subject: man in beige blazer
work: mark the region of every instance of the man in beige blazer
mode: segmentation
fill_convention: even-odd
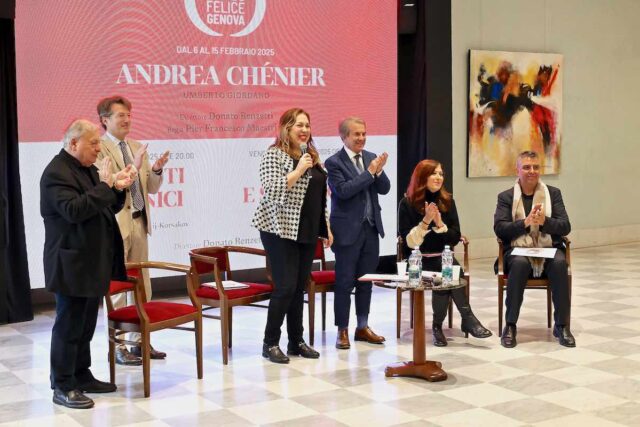
[[[148,246],[147,235],[151,235],[151,213],[149,207],[148,194],[156,194],[163,181],[162,171],[170,156],[168,151],[158,158],[151,167],[147,153],[147,145],[127,137],[131,128],[131,104],[125,97],[113,96],[101,100],[97,106],[98,115],[105,132],[101,139],[101,151],[98,158],[98,163],[105,157],[111,157],[112,173],[116,173],[132,162],[138,173],[137,178],[126,192],[125,206],[116,216],[124,243],[125,262],[148,261]],[[142,364],[140,346],[133,346],[130,353],[123,344],[116,349],[116,363],[123,365],[138,365]],[[151,299],[151,288],[149,274],[146,270],[142,272],[147,299]],[[114,308],[126,306],[126,293],[112,297]],[[151,348],[151,359],[164,359],[166,354]],[[130,341],[140,341],[140,335],[131,333]]]

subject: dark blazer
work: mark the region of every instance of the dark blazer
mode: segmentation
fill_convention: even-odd
[[[512,208],[514,193],[513,187],[498,194],[497,204],[494,216],[494,231],[497,237],[503,241],[505,256],[509,254],[511,249],[511,241],[516,238],[527,233],[529,231],[524,225],[524,220],[513,221],[512,216]],[[544,224],[539,230],[551,235],[554,247],[564,249],[562,238],[570,233],[571,229],[570,221],[563,202],[561,192],[558,188],[547,185],[551,199],[552,213],[551,217],[547,217]]]
[[[47,290],[75,297],[103,297],[107,292],[111,278],[122,280],[126,278],[123,241],[114,215],[124,206],[125,192],[116,191],[99,181],[96,166],[82,167],[81,163],[63,149],[49,164],[44,170],[40,183],[41,198],[40,205],[45,228],[44,264],[45,284]]]
[[[331,191],[331,204],[330,223],[334,238],[334,246],[346,246],[354,243],[360,232],[365,211],[366,203],[365,191],[369,192],[373,207],[375,225],[380,236],[384,238],[384,231],[381,216],[381,209],[378,199],[378,194],[387,194],[390,189],[390,182],[384,170],[379,177],[374,177],[366,170],[372,160],[376,158],[376,154],[363,150],[361,154],[365,171],[360,174],[346,152],[344,148],[328,158],[325,163],[328,174],[328,184]]]

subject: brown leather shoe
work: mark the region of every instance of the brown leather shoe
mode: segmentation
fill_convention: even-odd
[[[150,344],[150,359],[161,360],[165,359],[166,357],[166,353],[161,351],[159,351],[155,350]],[[131,349],[130,353],[137,357],[141,358],[142,356],[141,346],[132,346]]]
[[[356,329],[354,337],[355,341],[365,341],[372,344],[382,344],[385,340],[385,338],[374,333],[371,328],[368,326],[362,329]]]
[[[348,349],[350,348],[350,344],[348,334],[348,329],[342,329],[344,330],[339,330],[338,333],[336,341],[336,348],[339,349]]]

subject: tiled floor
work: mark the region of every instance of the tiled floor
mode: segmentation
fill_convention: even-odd
[[[450,340],[448,348],[434,348],[428,339],[427,357],[441,361],[450,378],[442,383],[429,383],[418,379],[384,378],[384,366],[391,362],[411,359],[412,352],[406,300],[402,339],[395,339],[395,291],[376,289],[373,297],[371,323],[375,330],[387,336],[387,344],[380,346],[352,342],[351,350],[339,351],[334,348],[335,332],[333,326],[324,334],[316,330],[316,348],[322,353],[319,360],[294,359],[288,366],[271,365],[259,355],[266,310],[242,307],[234,312],[234,345],[228,367],[221,364],[219,322],[205,319],[205,379],[197,381],[192,335],[181,331],[158,332],[153,337],[155,347],[169,353],[166,361],[152,361],[151,383],[152,397],[143,398],[141,369],[117,367],[118,393],[94,396],[97,406],[91,410],[70,410],[52,404],[48,380],[48,351],[53,312],[39,313],[34,322],[0,326],[0,425],[48,426],[101,425],[174,426],[207,425],[242,426],[247,425],[316,426],[344,425],[369,427],[389,425],[424,426],[439,425],[640,426],[640,243],[572,251],[573,289],[572,328],[578,347],[572,350],[560,346],[546,327],[544,292],[527,291],[518,328],[518,346],[514,349],[501,348],[497,334],[497,294],[491,259],[472,262],[472,307],[480,319],[495,333],[490,339],[465,339],[459,329],[459,314],[454,314],[455,329],[445,331]],[[101,321],[93,345],[94,375],[107,380],[106,333]]]

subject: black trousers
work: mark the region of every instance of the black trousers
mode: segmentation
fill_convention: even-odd
[[[447,314],[450,299],[453,299],[456,306],[463,317],[470,313],[470,308],[464,288],[457,288],[452,290],[436,291],[432,291],[432,302],[433,324],[442,324]],[[441,272],[441,257],[431,257],[429,258],[423,258],[423,270],[428,271]],[[460,265],[454,256],[453,265]],[[463,276],[464,272],[461,268],[460,276]]]
[[[264,343],[270,346],[278,345],[281,335],[281,328],[286,314],[287,320],[287,330],[289,343],[296,344],[303,341],[303,312],[304,300],[303,295],[310,275],[316,244],[306,244],[287,239],[281,238],[275,234],[261,231],[260,234],[262,242],[270,262],[274,284],[274,289],[270,299],[265,330]]]
[[[50,379],[52,388],[56,388],[66,391],[74,390],[77,385],[92,380],[93,376],[90,371],[91,361],[90,344],[96,327],[99,305],[101,298],[97,297],[74,297],[56,293],[56,317],[52,332],[50,357],[51,369]]]
[[[372,282],[358,282],[358,278],[367,273],[375,273],[379,259],[379,236],[376,228],[365,222],[362,226],[357,239],[351,246],[332,246],[335,256],[335,264],[336,280],[334,288],[334,303],[335,325],[339,328],[347,328],[349,323],[351,299],[351,294],[355,287],[355,311],[357,316],[364,316],[369,314],[372,291]]]
[[[570,307],[570,303],[568,285],[568,270],[564,251],[557,249],[554,259],[546,259],[544,266],[544,274],[550,280],[553,304],[554,306],[554,320],[557,325],[569,325]],[[508,274],[506,303],[506,314],[505,318],[506,322],[516,324],[519,316],[520,310],[523,300],[526,282],[532,273],[532,268],[528,258],[521,256],[514,256],[508,255],[506,258],[506,273]]]
[[[455,304],[463,318],[470,312],[470,307],[465,292],[465,288],[457,288],[452,290],[440,291],[432,291],[432,298],[433,322],[435,324],[442,324],[447,314],[450,299],[453,299]]]

